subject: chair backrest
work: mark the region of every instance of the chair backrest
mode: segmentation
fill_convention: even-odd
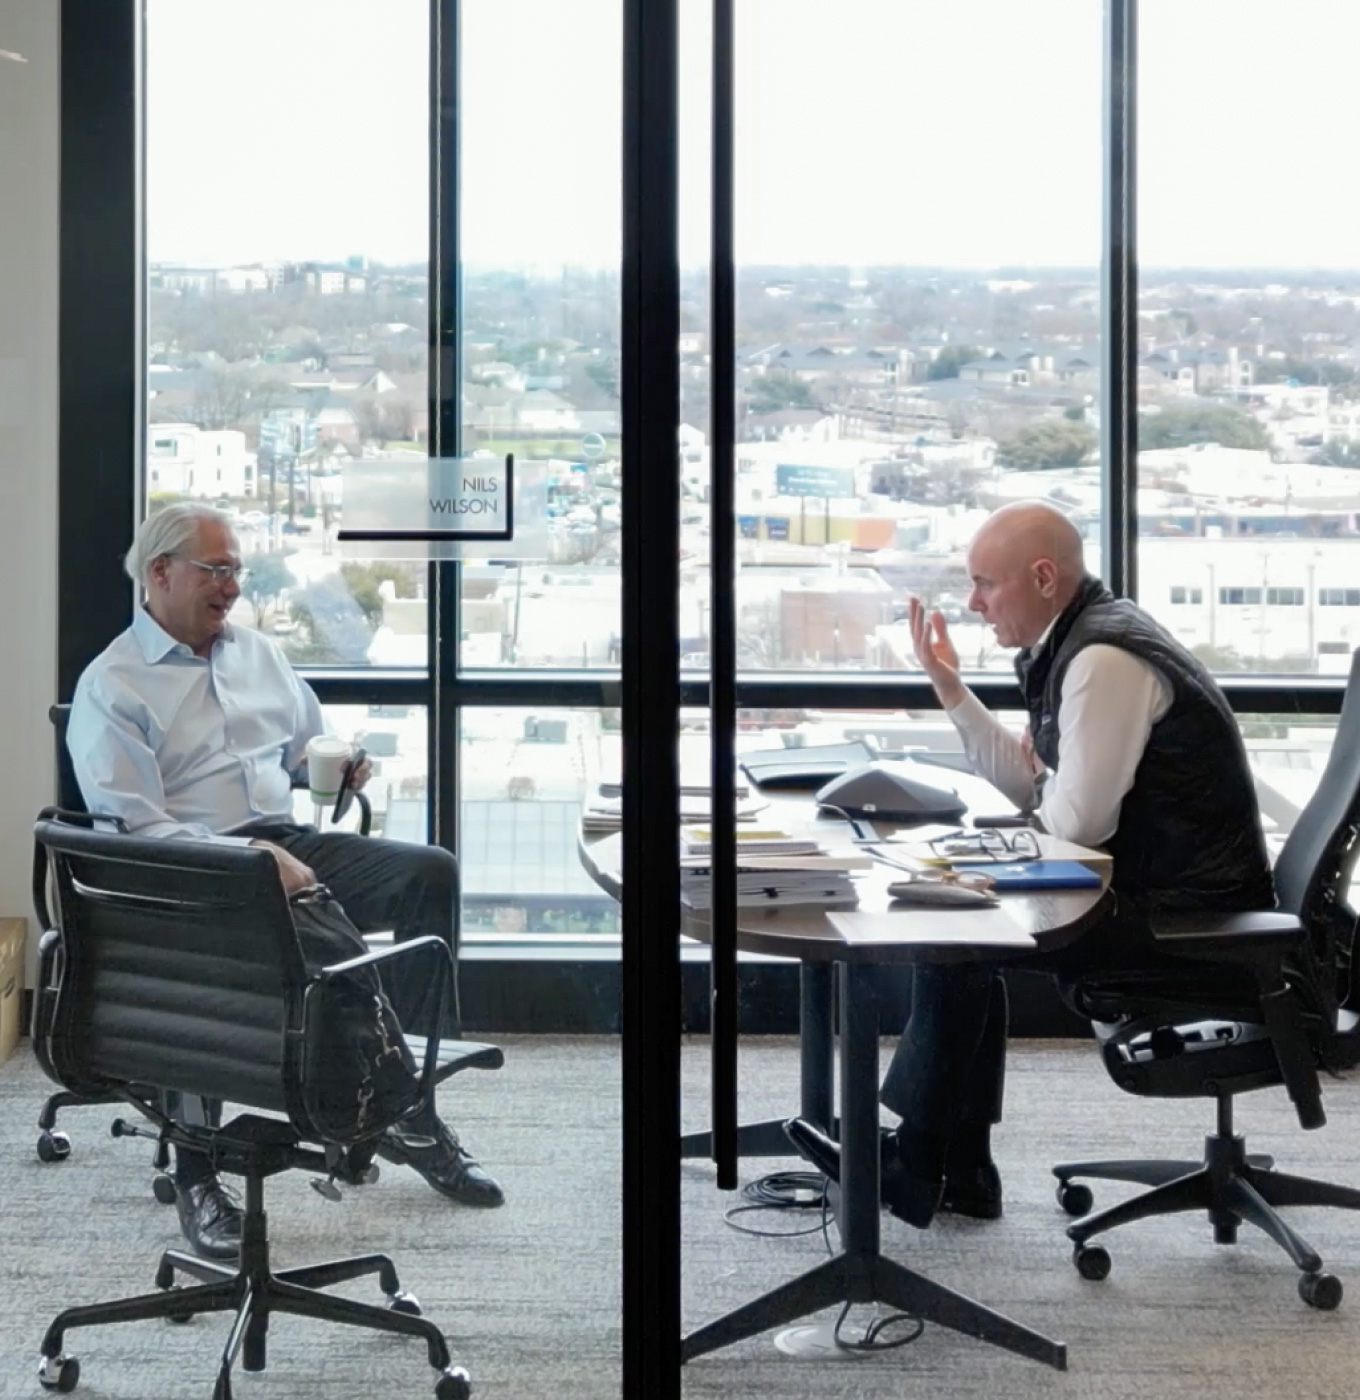
[[[272,854],[259,848],[200,842],[151,841],[41,819],[34,830],[53,872],[62,942],[61,972],[45,1060],[54,1075],[69,1086],[138,1084],[220,1098],[252,1107],[283,1111],[299,1122],[295,1074],[288,1072],[289,1035],[302,1027],[306,974],[297,936]]]
[[[69,704],[54,704],[49,709],[48,715],[54,731],[58,805],[66,811],[85,812],[86,808],[66,742],[67,730],[71,708]]]
[[[1280,907],[1298,916],[1311,933],[1314,954],[1324,965],[1338,969],[1338,1000],[1345,1005],[1357,989],[1351,983],[1356,916],[1349,904],[1349,881],[1359,848],[1360,833],[1360,652],[1355,651],[1335,739],[1320,784],[1298,818],[1275,865],[1274,876]]]

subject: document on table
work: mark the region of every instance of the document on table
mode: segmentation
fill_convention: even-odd
[[[915,944],[925,946],[967,945],[1011,949],[1033,949],[1038,946],[1032,935],[1017,925],[1011,913],[1003,903],[989,908],[959,909],[940,908],[893,911],[828,911],[827,918],[845,943],[858,946],[881,944]]]

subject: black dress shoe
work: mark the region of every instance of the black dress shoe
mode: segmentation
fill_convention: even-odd
[[[897,1140],[893,1134],[886,1133],[880,1136],[880,1199],[893,1215],[919,1229],[927,1229],[940,1205],[943,1188],[943,1176],[919,1175],[912,1172],[898,1150]],[[795,1117],[784,1125],[785,1132],[798,1153],[831,1181],[840,1183],[841,1161],[841,1146],[813,1125]]]
[[[947,1164],[941,1208],[952,1213],[982,1220],[1000,1219],[1003,1213],[1002,1186],[998,1170],[992,1161],[988,1161],[965,1167],[951,1161]]]
[[[234,1260],[239,1257],[243,1214],[239,1206],[217,1177],[213,1175],[200,1181],[188,1184],[178,1183],[175,1202],[182,1231],[192,1250],[201,1257],[220,1260]]]
[[[440,1121],[436,1122],[428,1136],[410,1130],[389,1129],[378,1141],[377,1154],[389,1162],[411,1166],[438,1192],[465,1205],[496,1208],[504,1203],[504,1195],[500,1186],[469,1154],[453,1131]]]

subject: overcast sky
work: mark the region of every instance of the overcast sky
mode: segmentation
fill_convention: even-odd
[[[1100,0],[738,0],[737,211],[739,260],[754,263],[1094,265],[1099,256],[1101,191]],[[213,263],[367,255],[379,261],[424,261],[427,250],[429,0],[148,0],[148,244],[151,259]],[[1360,267],[1360,186],[1353,169],[1360,3],[1350,0],[1142,0],[1139,254],[1144,264]],[[463,255],[470,264],[618,265],[621,26],[619,0],[462,0]],[[682,0],[682,255],[688,264],[705,260],[707,0]]]

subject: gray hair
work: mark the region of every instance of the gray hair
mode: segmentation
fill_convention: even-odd
[[[150,567],[154,561],[162,557],[181,553],[195,539],[200,525],[207,522],[217,523],[234,536],[236,527],[226,514],[202,502],[180,501],[166,506],[142,521],[124,561],[127,574],[137,585],[147,586]]]

